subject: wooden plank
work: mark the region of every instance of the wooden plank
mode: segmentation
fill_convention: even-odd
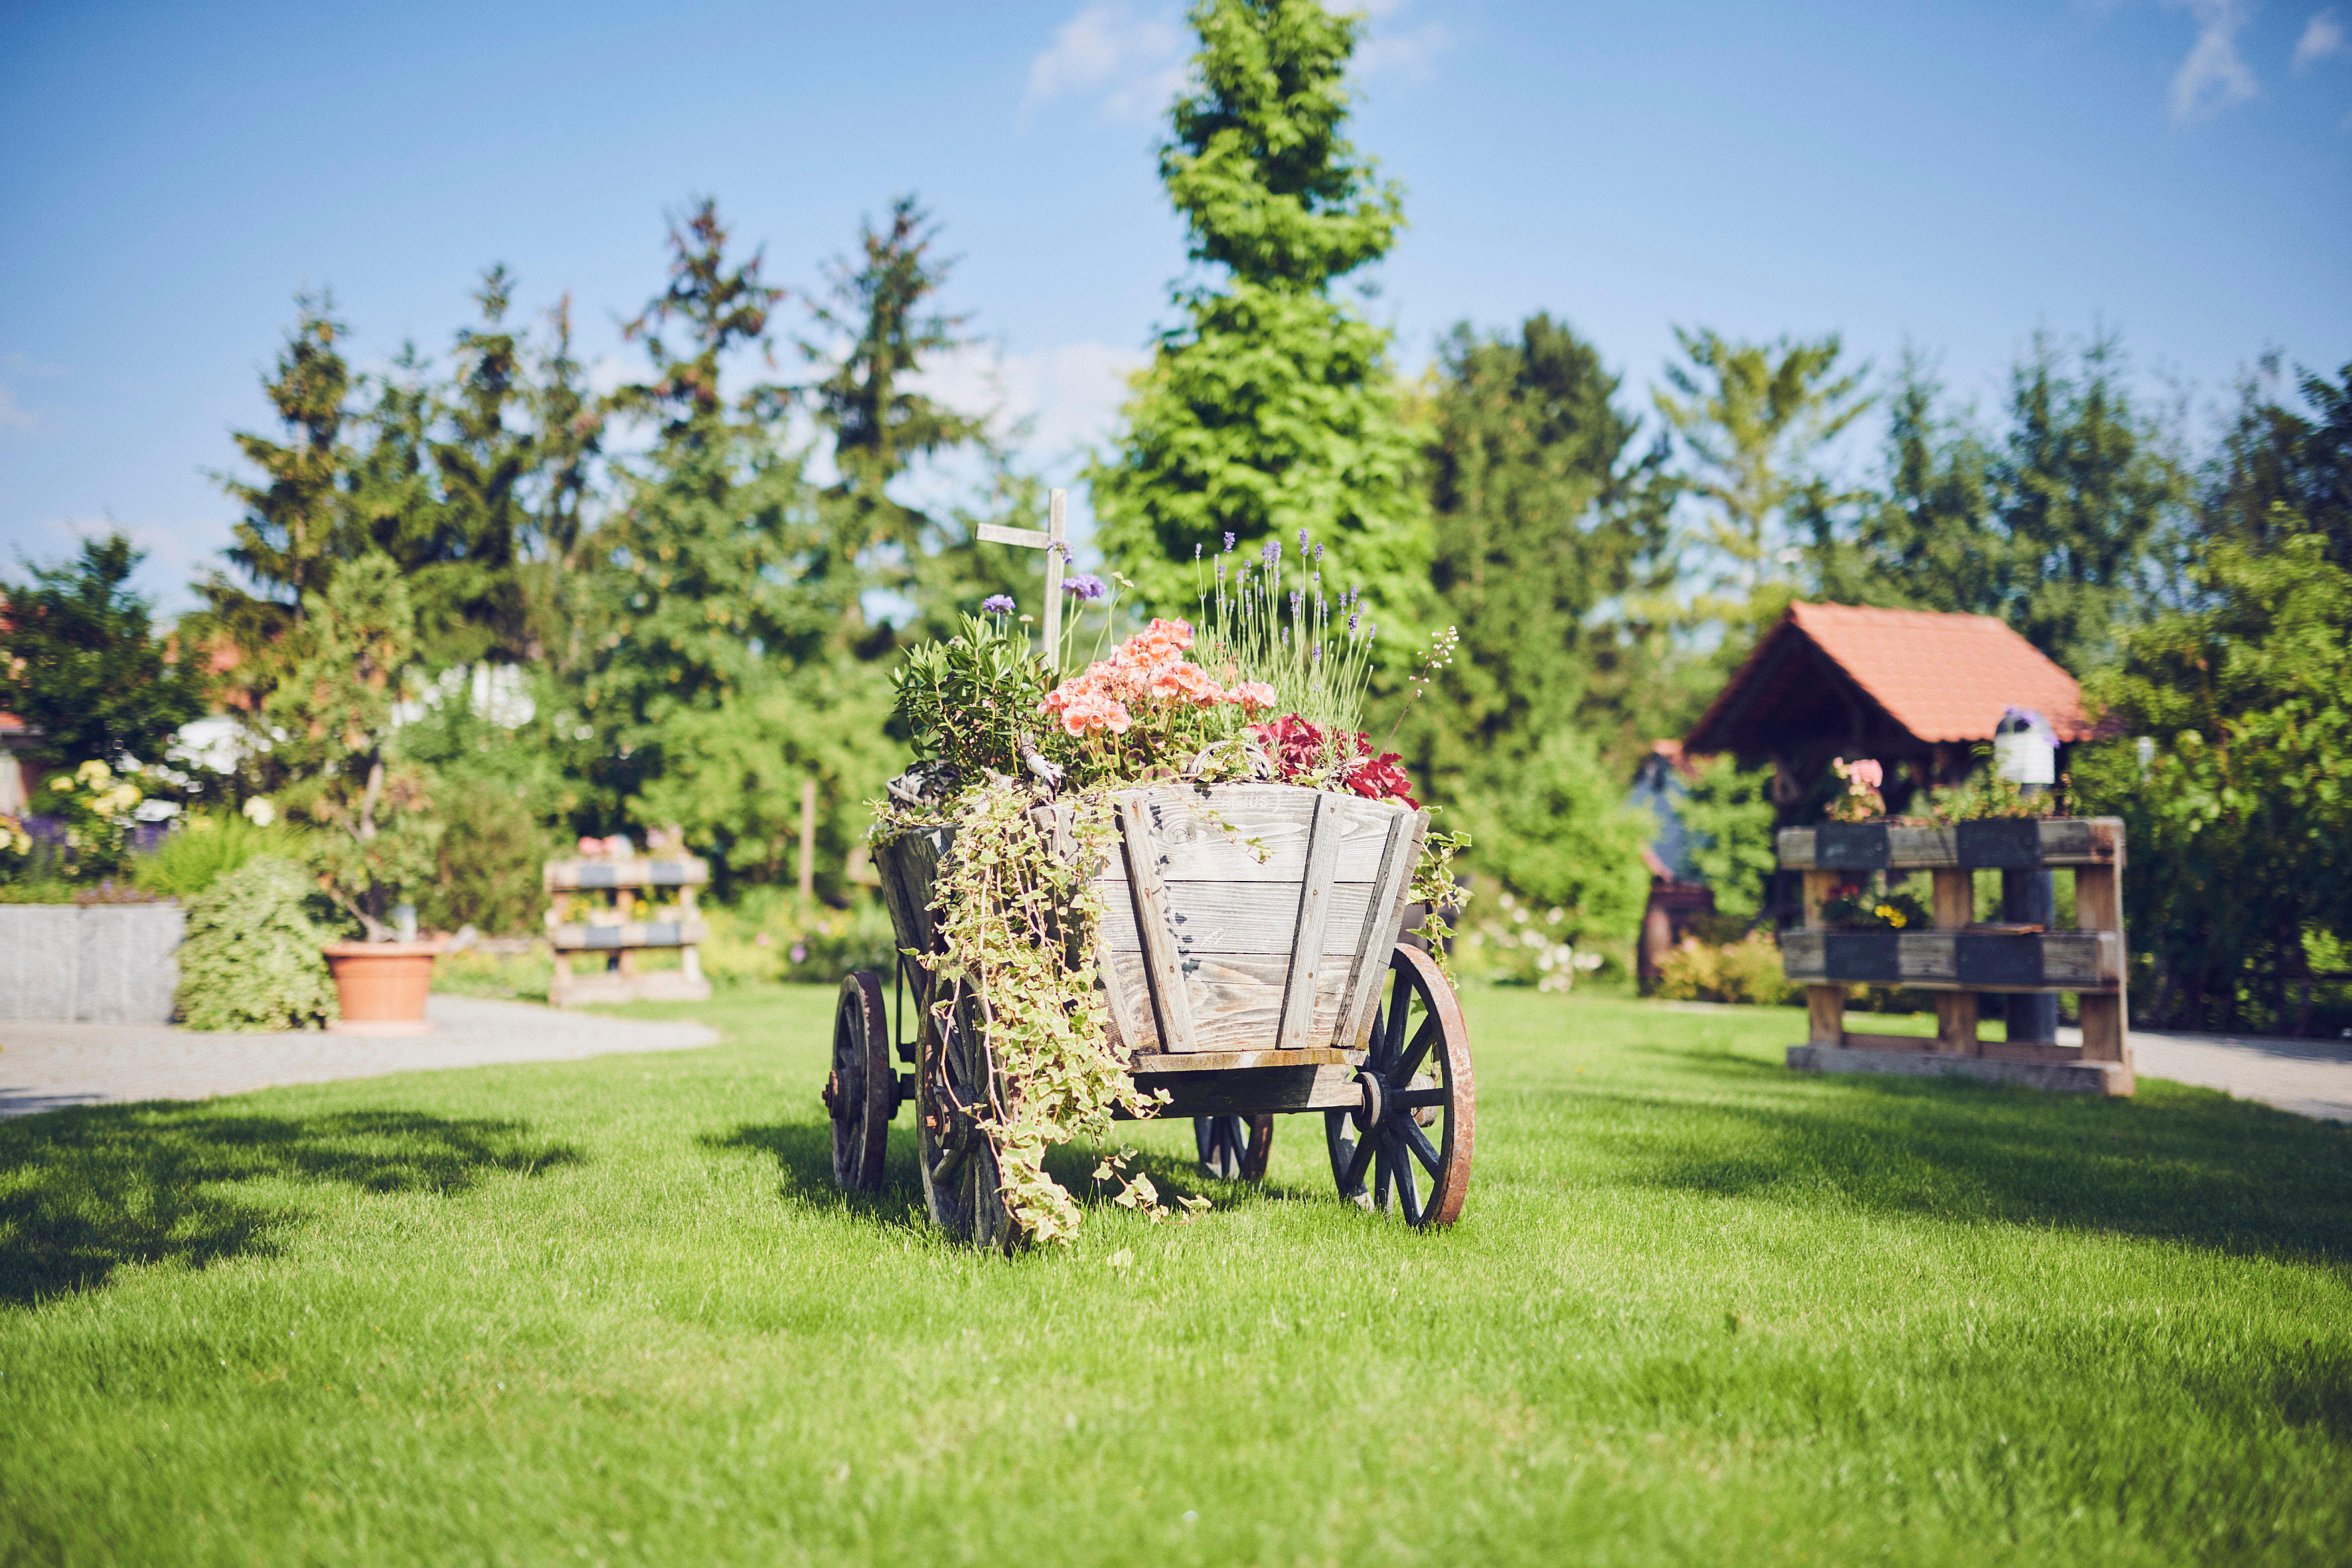
[[[1325,931],[1333,908],[1331,876],[1337,861],[1339,812],[1337,796],[1319,792],[1310,826],[1305,870],[1295,905],[1295,919],[1276,1047],[1292,1050],[1307,1047],[1316,999],[1317,977],[1325,965]],[[1339,966],[1349,966],[1345,956],[1338,961]]]
[[[1940,1041],[1934,1037],[1904,1036],[1847,1031],[1843,1035],[1843,1048],[1880,1051],[1924,1053],[1937,1051],[1940,1047]]]
[[[687,888],[709,882],[709,864],[698,857],[660,859],[637,858],[623,861],[572,859],[544,862],[543,887],[548,891],[654,887]]]
[[[1173,1072],[1137,1075],[1137,1086],[1146,1093],[1163,1089],[1171,1097],[1159,1115],[1169,1118],[1207,1115],[1250,1115],[1357,1108],[1363,1101],[1354,1066],[1339,1063],[1298,1067],[1266,1067],[1220,1072]]]
[[[2119,874],[2113,866],[2079,868],[2074,872],[2076,900],[2076,926],[2078,930],[2121,931],[2123,924]]]
[[[1325,1047],[1310,1047],[1300,1049],[1245,1050],[1177,1054],[1144,1053],[1134,1056],[1129,1066],[1135,1074],[1231,1071],[1265,1068],[1294,1068],[1302,1066],[1338,1065],[1360,1066],[1364,1053]]]
[[[1287,883],[1187,881],[1163,883],[1174,940],[1179,952],[1288,954],[1295,948],[1302,908],[1302,880]],[[1327,956],[1332,942],[1340,943],[1339,954],[1353,955],[1357,937],[1374,901],[1375,884],[1328,885],[1322,900],[1328,911],[1322,934]],[[1135,921],[1133,900],[1122,884],[1108,884],[1099,939],[1107,952],[1144,952],[1141,929]]]
[[[1843,1033],[1843,1016],[1846,997],[1844,988],[1837,985],[1813,985],[1807,989],[1809,1036],[1810,1043],[1836,1047],[1841,1043]]]
[[[614,924],[577,923],[551,926],[547,932],[551,947],[558,951],[607,951],[638,948],[677,948],[707,941],[708,930],[703,921],[635,921]]]
[[[1254,881],[1296,884],[1304,876],[1308,834],[1318,795],[1334,802],[1341,835],[1333,879],[1337,884],[1376,883],[1391,819],[1411,814],[1402,806],[1286,785],[1233,784],[1208,787],[1162,786],[1130,792],[1143,805],[1153,836],[1160,879],[1168,884],[1189,880]],[[1124,871],[1114,865],[1105,875],[1122,878]]]
[[[1802,904],[1804,927],[1809,931],[1823,929],[1820,908],[1832,896],[1841,878],[1837,872],[1813,869],[1805,871],[1802,882]]]
[[[2080,998],[2083,1059],[2120,1063],[2128,1062],[2127,999],[2121,991],[2112,995],[2084,994]]]
[[[2124,826],[2117,818],[1980,819],[1954,825],[1914,825],[1895,823],[1823,824],[1817,827],[1780,829],[1777,840],[1780,865],[1786,869],[1853,871],[1970,867],[2011,868],[2122,864]]]
[[[1931,872],[1933,921],[1938,930],[1964,930],[1974,919],[1973,873],[1964,868],[1944,868]]]
[[[1960,1055],[1976,1055],[1979,1047],[1979,999],[1974,992],[1950,992],[1937,994],[1937,1037],[1940,1048]]]
[[[1043,550],[1052,542],[1047,532],[1040,530],[1016,528],[991,523],[981,523],[976,530],[980,542]]]
[[[1926,989],[1960,989],[2010,993],[2113,992],[2122,984],[2123,951],[2120,934],[2113,931],[2064,931],[2027,934],[1940,931],[1899,932],[1803,931],[1781,932],[1784,974],[1793,982],[1822,984],[1893,984]],[[1882,961],[1890,949],[1895,959],[1891,971]]]
[[[2047,1043],[1994,1041],[1980,1042],[1978,1055],[1988,1059],[2023,1061],[2070,1062],[2082,1059],[2084,1054],[2080,1048]]]
[[[1146,980],[1153,1008],[1157,1037],[1164,1051],[1190,1051],[1204,1048],[1197,1035],[1181,958],[1175,943],[1166,892],[1160,879],[1157,851],[1144,804],[1133,794],[1119,797],[1118,811],[1135,920],[1139,931]]]
[[[1350,1049],[1364,1049],[1377,1008],[1375,999],[1388,972],[1392,950],[1400,937],[1407,897],[1428,822],[1426,813],[1392,816],[1379,868],[1375,896],[1368,904],[1360,926],[1344,987],[1345,1004],[1333,1037],[1334,1043]]]
[[[1288,969],[1287,957],[1262,955],[1203,955],[1181,959],[1185,988],[1193,1016],[1193,1051],[1266,1050],[1276,1047]],[[1347,1042],[1339,1038],[1339,1024],[1346,1000],[1344,970],[1328,964],[1319,975],[1308,1038],[1345,1047]],[[1135,996],[1149,994],[1148,957],[1139,953],[1112,953],[1103,959]],[[1161,1053],[1172,1048],[1160,1044],[1157,1014],[1141,1008],[1129,1050]]]

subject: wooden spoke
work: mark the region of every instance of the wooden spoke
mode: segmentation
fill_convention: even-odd
[[[833,1175],[837,1185],[851,1191],[874,1192],[882,1185],[888,1125],[896,1109],[898,1084],[892,1063],[880,977],[872,972],[856,972],[844,978],[837,1003],[831,1067],[823,1097],[832,1121]]]
[[[1263,1181],[1270,1153],[1274,1121],[1273,1115],[1199,1117],[1193,1119],[1196,1144],[1202,1168],[1208,1174],[1225,1180]]]
[[[1386,1006],[1377,1013],[1368,1040],[1368,1060],[1357,1078],[1365,1094],[1361,1108],[1327,1111],[1327,1142],[1340,1194],[1377,1212],[1395,1212],[1415,1228],[1446,1226],[1458,1218],[1466,1195],[1475,1135],[1475,1087],[1466,1032],[1456,1000],[1433,958],[1417,948],[1399,944],[1391,957],[1392,983]]]
[[[917,1095],[919,1162],[929,1215],[951,1238],[982,1247],[1010,1251],[1018,1241],[1002,1196],[999,1165],[992,1142],[976,1119],[990,1107],[997,1091],[992,1059],[986,1045],[986,1006],[970,988],[957,982],[950,994],[952,1005],[945,1021],[923,1007],[918,1049]]]

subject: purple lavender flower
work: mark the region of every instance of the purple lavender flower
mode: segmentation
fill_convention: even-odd
[[[1092,601],[1101,599],[1107,591],[1105,585],[1099,577],[1092,574],[1081,574],[1066,579],[1063,584],[1064,591],[1081,601]]]
[[[1011,596],[1000,594],[989,596],[982,601],[981,607],[983,612],[999,615],[1010,615],[1015,610],[1015,603]]]
[[[1224,552],[1230,552],[1234,549],[1236,535],[1231,531],[1225,531],[1223,536]]]
[[[1359,613],[1352,610],[1348,614],[1347,624],[1348,632],[1351,635],[1355,633],[1358,627]]]
[[[1299,531],[1298,537],[1299,550],[1303,559],[1307,555],[1309,546],[1309,537],[1308,531],[1303,528]]]
[[[1281,552],[1278,542],[1269,538],[1263,548],[1262,556],[1264,563],[1268,570],[1273,569],[1280,558]]]
[[[1314,557],[1318,568],[1325,552],[1325,545],[1318,543],[1314,546]]]

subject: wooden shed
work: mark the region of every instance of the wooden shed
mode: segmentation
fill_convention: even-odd
[[[1998,617],[1797,602],[1763,639],[1683,742],[1689,756],[1734,753],[1745,767],[1769,761],[1775,767],[1773,792],[1783,825],[1799,825],[1837,784],[1828,768],[1832,759],[1874,758],[1885,766],[1886,807],[1899,815],[1923,785],[1954,783],[1970,770],[1977,744],[1990,742],[2007,708],[2031,709],[2049,721],[2062,748],[2090,735],[2076,679]]]

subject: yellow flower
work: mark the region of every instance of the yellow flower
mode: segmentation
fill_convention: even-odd
[[[76,777],[95,787],[112,779],[112,770],[103,760],[91,759],[81,764],[76,771]]]
[[[1899,929],[1906,924],[1906,918],[1904,912],[1890,904],[1881,902],[1873,912],[1894,927]]]

